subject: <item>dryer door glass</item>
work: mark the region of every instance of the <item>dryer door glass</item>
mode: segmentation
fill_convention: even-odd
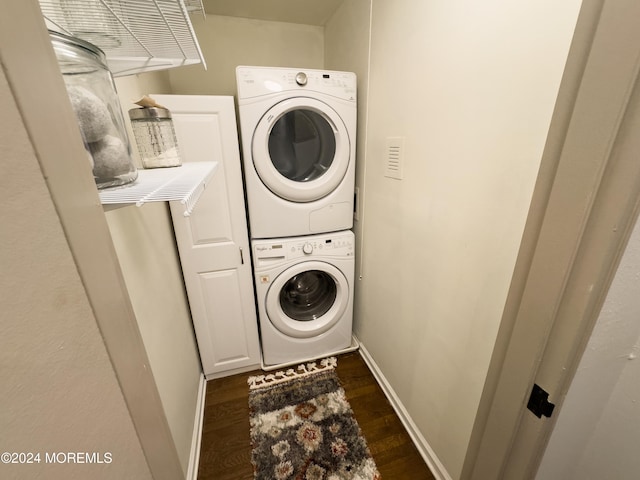
[[[341,184],[352,162],[352,144],[344,122],[338,113],[327,104],[312,98],[297,97],[284,100],[271,107],[263,116],[255,127],[252,139],[252,163],[262,183],[272,192],[279,197],[291,202],[311,202],[329,195]]]
[[[307,182],[316,180],[329,170],[334,159],[336,150],[335,134],[332,127],[324,117],[314,111],[303,109],[297,109],[286,113],[276,121],[270,133],[268,143],[269,155],[274,166],[280,174],[290,180],[298,182]]]
[[[325,272],[317,270],[312,270],[303,272],[292,277],[285,283],[280,292],[280,304],[283,311],[286,315],[295,320],[304,322],[316,320],[328,312],[336,300],[337,290],[336,284],[332,277]]]

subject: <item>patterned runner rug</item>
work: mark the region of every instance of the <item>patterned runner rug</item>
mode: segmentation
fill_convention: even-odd
[[[252,451],[252,459],[256,480],[380,480],[381,478],[335,372],[336,358],[330,357],[317,363],[311,363],[281,372],[249,378],[249,398]]]

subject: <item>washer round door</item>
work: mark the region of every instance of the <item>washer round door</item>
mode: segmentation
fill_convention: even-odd
[[[297,97],[285,100],[273,106],[261,119],[256,128],[252,141],[253,163],[257,173],[264,185],[276,195],[284,199],[295,202],[308,202],[317,200],[331,193],[340,183],[346,174],[350,160],[350,141],[347,130],[340,116],[326,104],[318,100],[304,97]]]
[[[318,261],[308,261],[293,266],[281,273],[272,283],[267,293],[265,301],[266,311],[270,322],[282,333],[288,336],[298,338],[308,338],[320,335],[328,330],[338,322],[347,308],[349,299],[349,286],[347,280],[340,270],[330,264]]]

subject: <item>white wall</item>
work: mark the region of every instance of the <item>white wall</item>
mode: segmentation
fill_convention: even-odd
[[[373,0],[366,160],[362,282],[356,331],[433,450],[453,478],[459,478],[507,292],[580,1],[507,2],[494,0],[479,3],[468,0],[400,0],[389,2]],[[384,178],[386,137],[405,137],[404,180]]]
[[[635,228],[620,264],[604,305],[561,410],[537,476],[541,480],[594,480],[603,478],[636,479],[640,470],[640,457],[636,451],[640,440],[640,362],[637,358],[640,354],[640,298],[638,294],[640,287],[640,222]]]
[[[0,188],[4,198],[0,205],[0,242],[3,246],[0,250],[0,323],[2,330],[0,337],[0,452],[40,452],[42,461],[38,464],[0,465],[0,477],[8,479],[42,478],[91,479],[134,478],[150,479],[151,475],[90,304],[42,173],[3,72],[0,69],[0,144],[3,148],[0,170]],[[49,464],[44,461],[46,452],[111,452],[113,461],[109,464]]]
[[[197,409],[198,394],[202,372],[187,299],[169,211],[167,203],[155,203],[138,208],[131,206],[106,212],[106,217],[152,371],[183,470],[186,476],[189,464],[193,437],[194,421],[201,414]],[[161,72],[118,78],[116,84],[127,126],[130,130],[128,110],[136,107],[131,102],[150,92],[166,93],[169,89],[167,72]],[[140,166],[134,138],[130,131],[134,160]]]
[[[239,65],[258,65],[322,68],[324,59],[323,44],[324,39],[322,27],[289,23],[211,15],[207,15],[205,20],[199,16],[192,17],[194,28],[207,64],[207,72],[199,65],[174,69],[169,72],[173,94],[236,95],[235,67]]]
[[[324,28],[324,49],[325,55],[324,68],[329,70],[348,71],[356,72],[357,78],[358,113],[357,122],[356,157],[356,185],[359,190],[358,210],[362,211],[363,201],[365,197],[365,187],[366,129],[368,93],[370,21],[371,11],[371,0],[344,0]],[[356,259],[356,279],[361,271],[362,257],[361,253],[362,235],[362,217],[360,214],[354,221],[353,230],[357,238]],[[354,307],[355,311],[359,312],[359,281],[356,287],[356,299]]]

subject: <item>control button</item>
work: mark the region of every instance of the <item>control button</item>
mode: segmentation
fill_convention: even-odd
[[[311,254],[313,251],[313,246],[309,243],[305,243],[302,249],[304,254]]]
[[[303,86],[307,84],[307,76],[304,72],[300,72],[296,74],[295,79],[297,84],[301,86]]]

